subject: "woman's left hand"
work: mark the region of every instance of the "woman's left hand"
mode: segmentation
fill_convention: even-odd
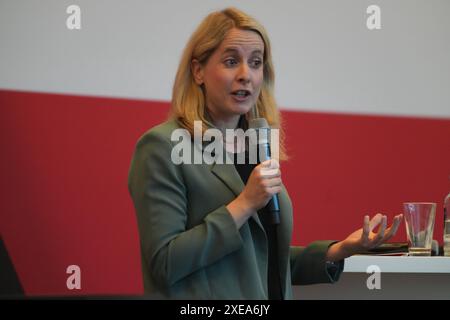
[[[338,261],[355,254],[375,248],[390,239],[396,233],[402,218],[402,214],[396,215],[391,226],[387,229],[387,216],[378,213],[369,221],[369,216],[365,216],[363,227],[357,230],[351,234],[344,240],[331,245],[327,253],[327,261]],[[378,232],[374,232],[374,229],[379,225]]]

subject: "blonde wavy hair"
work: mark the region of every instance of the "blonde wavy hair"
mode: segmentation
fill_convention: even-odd
[[[272,128],[279,129],[279,153],[281,161],[287,159],[284,143],[284,133],[281,126],[281,117],[274,96],[274,83],[275,77],[272,59],[270,42],[267,33],[262,25],[250,16],[235,8],[227,8],[221,11],[212,12],[204,19],[190,38],[183,52],[173,87],[172,100],[170,118],[177,120],[179,124],[193,135],[194,131],[194,121],[202,121],[204,131],[211,123],[207,120],[205,111],[206,107],[204,93],[201,87],[195,82],[191,67],[192,60],[196,59],[203,65],[207,63],[209,58],[220,45],[230,30],[234,28],[253,31],[260,35],[264,44],[263,79],[260,94],[254,107],[260,116],[264,117]],[[249,113],[245,117],[248,119]]]

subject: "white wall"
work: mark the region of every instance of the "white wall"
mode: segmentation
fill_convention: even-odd
[[[450,1],[446,0],[370,0],[347,0],[223,1],[201,0],[190,1],[106,0],[0,0],[0,88],[8,89],[145,99],[170,100],[172,85],[181,52],[189,36],[204,16],[211,11],[233,5],[251,14],[264,24],[272,40],[277,78],[276,94],[280,106],[289,109],[339,112],[450,117]],[[370,31],[366,28],[366,7],[374,3],[381,7],[382,30]],[[66,7],[74,3],[81,7],[82,29],[70,31],[66,27]]]

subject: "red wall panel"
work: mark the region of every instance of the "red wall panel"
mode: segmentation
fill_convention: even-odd
[[[7,91],[0,91],[0,139],[1,143],[0,176],[0,231],[25,290],[28,295],[81,294],[114,294],[129,295],[142,293],[138,234],[133,206],[127,190],[128,169],[135,143],[143,132],[166,118],[170,104],[161,102]],[[449,190],[450,158],[450,119],[440,119],[347,115],[283,111],[290,160],[282,164],[283,178],[294,204],[294,244],[305,244],[316,239],[340,239],[362,225],[363,215],[383,211],[391,217],[400,211],[403,201],[438,201],[438,209],[435,239],[442,240],[442,200]],[[66,287],[66,267],[72,264],[80,265],[82,275],[82,289],[70,291]],[[404,224],[394,240],[405,241]]]

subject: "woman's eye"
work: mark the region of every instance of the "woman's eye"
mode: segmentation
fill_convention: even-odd
[[[237,60],[233,58],[229,58],[231,59],[226,59],[225,61],[225,65],[229,66],[233,66],[237,64]]]
[[[253,60],[251,64],[252,64],[253,67],[259,67],[262,63],[263,62],[259,59],[254,59],[256,60]]]

